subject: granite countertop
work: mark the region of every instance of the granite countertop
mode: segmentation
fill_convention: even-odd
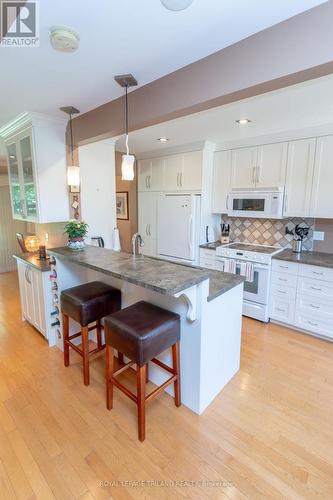
[[[135,258],[129,254],[91,246],[86,246],[83,251],[74,251],[64,247],[50,249],[49,253],[60,256],[69,261],[129,282],[142,287],[167,295],[174,295],[206,280],[210,278],[210,286],[208,299],[209,301],[226,292],[236,286],[242,283],[243,279],[238,276],[216,271],[211,271],[203,268],[175,263],[160,259],[143,256],[139,256]]]
[[[201,244],[200,247],[201,248],[205,249],[216,250],[217,247],[222,246],[222,245],[221,241],[217,241],[213,242],[210,242],[205,244]]]
[[[15,259],[20,260],[29,264],[34,267],[43,272],[47,272],[50,271],[50,266],[49,261],[48,259],[44,260],[40,260],[36,254],[27,253],[23,253],[21,254],[14,254],[13,256]]]
[[[333,268],[333,254],[326,253],[313,251],[305,251],[299,254],[293,252],[289,249],[287,249],[273,256],[273,259],[281,260],[303,264],[329,268]]]

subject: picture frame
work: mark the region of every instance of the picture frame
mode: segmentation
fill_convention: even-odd
[[[126,191],[122,192],[116,192],[116,216],[117,220],[129,220],[129,210],[128,193],[129,192]]]

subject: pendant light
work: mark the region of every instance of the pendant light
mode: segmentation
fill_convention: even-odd
[[[69,115],[70,132],[71,148],[71,164],[67,168],[67,183],[71,188],[71,192],[78,192],[80,184],[80,171],[79,166],[74,164],[74,148],[73,141],[72,118],[72,114],[77,114],[81,111],[71,106],[66,107],[62,107],[59,109]]]
[[[193,0],[161,0],[162,5],[167,9],[173,11],[180,11],[184,10],[190,6],[193,2]]]
[[[122,157],[121,172],[122,180],[129,181],[134,180],[134,170],[135,156],[129,153],[129,147],[128,140],[129,142],[128,129],[128,88],[132,86],[137,86],[137,80],[130,74],[125,75],[121,75],[115,76],[115,81],[123,88],[125,88],[125,125],[126,147],[126,154],[123,154]]]

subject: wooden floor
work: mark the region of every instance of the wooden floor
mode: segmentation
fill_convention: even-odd
[[[21,322],[16,275],[9,273],[0,275],[0,498],[41,499],[146,498],[255,499],[288,498],[333,499],[333,344],[278,327],[244,319],[241,370],[200,418],[184,407],[177,409],[168,395],[163,394],[148,407],[147,438],[143,444],[137,440],[135,405],[116,390],[114,409],[109,413],[105,410],[104,389],[104,357],[92,361],[90,388],[83,385],[79,360],[73,355],[74,363],[67,369],[63,365],[61,352],[56,348],[49,349],[41,336],[31,326]],[[127,375],[131,384],[135,378]]]

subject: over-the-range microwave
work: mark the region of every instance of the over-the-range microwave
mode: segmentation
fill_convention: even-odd
[[[284,188],[276,188],[260,190],[256,189],[252,190],[234,190],[228,194],[227,205],[228,215],[235,217],[258,218],[279,219],[283,218]]]

